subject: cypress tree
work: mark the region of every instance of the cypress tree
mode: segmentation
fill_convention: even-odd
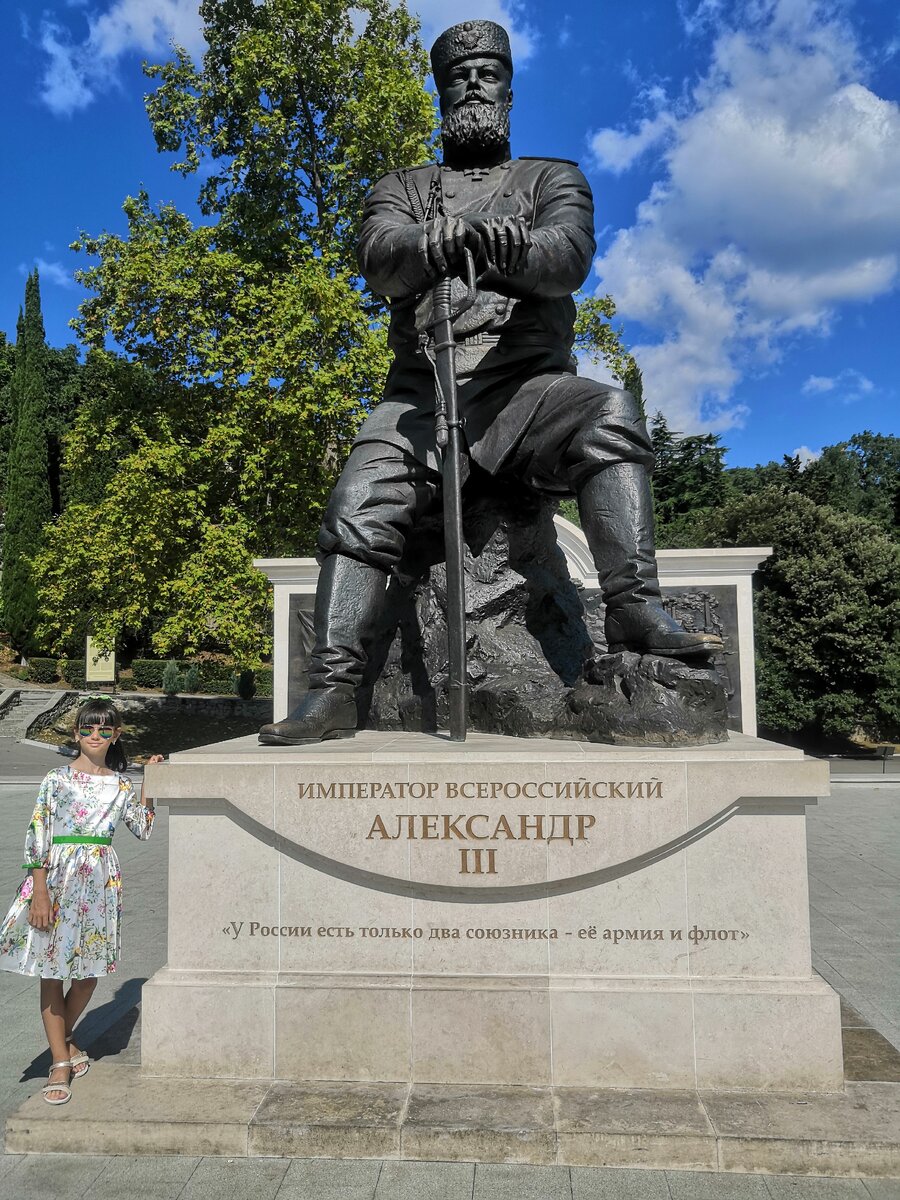
[[[7,471],[10,443],[12,415],[13,377],[15,366],[15,344],[8,341],[5,333],[0,332],[0,507],[5,503]],[[20,323],[23,316],[20,311]]]
[[[26,282],[24,314],[19,322],[11,396],[11,434],[7,476],[3,549],[2,598],[4,624],[14,648],[24,655],[34,652],[33,633],[37,620],[37,599],[29,560],[40,547],[43,527],[52,515],[48,470],[46,422],[46,344],[41,309],[38,273],[36,269]]]

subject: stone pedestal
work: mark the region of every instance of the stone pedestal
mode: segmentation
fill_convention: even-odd
[[[685,750],[624,749],[601,745],[473,735],[464,745],[428,735],[364,733],[352,739],[299,748],[259,747],[252,737],[181,753],[147,771],[147,791],[170,808],[169,961],[143,988],[142,1068],[153,1075],[233,1076],[262,1080],[674,1089],[841,1090],[839,998],[811,968],[804,807],[828,791],[828,767],[787,748],[737,734],[726,743]]]

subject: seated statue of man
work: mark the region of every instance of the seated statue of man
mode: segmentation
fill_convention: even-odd
[[[431,301],[433,287],[442,277],[453,276],[453,297],[463,296],[466,252],[473,254],[478,274],[477,301],[454,321],[460,414],[469,458],[492,476],[513,478],[544,494],[576,497],[583,530],[594,558],[606,607],[605,630],[610,649],[686,658],[708,656],[722,646],[713,634],[686,632],[662,607],[656,567],[650,474],[654,460],[644,420],[633,397],[625,390],[577,376],[573,356],[574,292],[587,278],[595,248],[592,195],[578,166],[562,159],[509,157],[512,58],[506,30],[493,22],[478,20],[455,25],[437,38],[430,55],[440,99],[444,161],[389,173],[376,182],[366,201],[358,248],[359,267],[371,288],[390,299],[390,344],[394,353],[383,400],[363,424],[327,507],[317,544],[321,567],[314,612],[315,643],[308,670],[309,690],[295,712],[259,732],[262,743],[296,744],[352,735],[358,723],[355,697],[366,663],[365,645],[379,619],[389,574],[399,567],[408,535],[441,491],[441,474],[434,433],[435,403]]]

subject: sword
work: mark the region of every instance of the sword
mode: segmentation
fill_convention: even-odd
[[[429,328],[434,338],[433,354],[425,347],[435,373],[435,439],[441,462],[447,591],[448,658],[448,681],[451,741],[465,741],[467,720],[467,682],[464,550],[461,495],[462,483],[462,443],[458,404],[455,352],[456,344],[453,322],[473,305],[477,298],[477,283],[474,258],[470,250],[465,249],[466,295],[455,310],[452,303],[452,278],[446,275],[434,286],[432,294],[432,321]],[[430,187],[426,210],[417,189],[404,172],[402,180],[415,220],[424,225],[428,215],[443,210],[439,172]]]
[[[474,260],[470,251],[466,250],[466,296],[455,310],[451,304],[451,278],[443,278],[433,289],[434,366],[436,386],[435,437],[441,458],[447,594],[450,736],[452,741],[465,741],[467,721],[467,677],[464,551],[461,493],[462,485],[462,453],[461,424],[458,408],[456,365],[456,343],[453,321],[475,303],[477,293]]]

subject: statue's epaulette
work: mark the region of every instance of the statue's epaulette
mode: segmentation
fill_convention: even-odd
[[[404,175],[413,172],[435,167],[436,163],[433,162],[429,163],[424,163],[409,167],[395,168],[385,172],[380,176],[373,180],[370,187],[374,187],[377,183],[391,175],[398,174]]]
[[[526,161],[543,161],[563,163],[577,167],[579,165],[577,161],[568,159],[548,156],[529,156],[521,155],[520,158]]]

